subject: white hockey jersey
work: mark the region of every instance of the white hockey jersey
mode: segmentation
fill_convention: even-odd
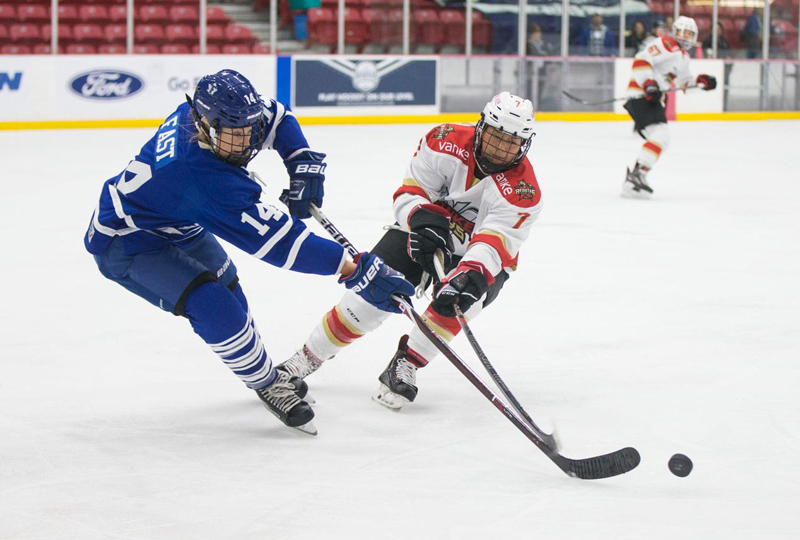
[[[394,211],[397,222],[407,232],[409,214],[418,204],[435,203],[449,212],[456,254],[467,260],[479,262],[494,276],[504,268],[512,270],[516,268],[518,253],[541,209],[541,192],[532,167],[527,157],[511,170],[485,177],[477,170],[473,150],[474,126],[466,125],[441,124],[429,132],[421,141],[408,167],[403,184],[394,194]]]
[[[642,49],[635,55],[633,65],[631,77],[628,87],[628,98],[641,98],[644,94],[644,82],[650,79],[654,80],[662,91],[669,89],[673,82],[678,87],[687,85],[695,79],[689,69],[690,57],[671,36],[661,36],[663,37],[649,39],[642,45]]]

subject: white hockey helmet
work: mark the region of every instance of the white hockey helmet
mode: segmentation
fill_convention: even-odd
[[[521,162],[529,149],[534,135],[534,112],[532,103],[528,100],[503,91],[486,104],[476,127],[473,149],[478,166],[484,173],[495,174],[512,168]],[[509,141],[512,142],[513,153],[505,149]],[[486,130],[487,126],[493,128],[489,134]]]
[[[684,16],[680,16],[673,24],[673,30],[675,39],[684,51],[690,51],[696,44],[698,33],[698,26],[693,18]]]

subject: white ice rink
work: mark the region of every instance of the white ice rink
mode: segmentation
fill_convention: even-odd
[[[565,456],[587,457],[634,445],[643,455],[640,467],[629,474],[608,480],[584,481],[567,477],[524,437],[442,357],[420,372],[418,401],[395,415],[369,399],[408,322],[399,315],[324,366],[308,380],[317,402],[316,438],[283,427],[192,331],[186,320],[159,311],[100,275],[81,241],[104,180],[123,169],[154,129],[0,132],[0,300],[0,540],[503,539],[759,539],[800,539],[800,171],[797,164],[800,122],[672,123],[672,143],[650,176],[656,197],[650,201],[621,199],[619,187],[641,144],[628,123],[540,123],[530,156],[543,191],[544,209],[501,296],[472,326],[497,370],[536,420],[558,427]],[[312,147],[329,153],[324,211],[359,248],[371,248],[391,218],[391,197],[427,125],[306,127]],[[344,291],[334,279],[289,274],[230,248],[256,321],[276,363],[287,358]],[[254,163],[274,200],[288,178],[276,153],[259,156]],[[692,457],[695,467],[689,478],[676,478],[666,464],[676,451]],[[481,374],[485,373],[461,336],[452,345]]]

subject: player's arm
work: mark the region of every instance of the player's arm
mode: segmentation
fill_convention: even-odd
[[[655,61],[655,56],[662,54],[662,50],[660,42],[654,40],[651,44],[640,51],[634,57],[631,78],[628,90],[637,94],[641,93],[641,96],[650,101],[658,101],[661,97],[661,90],[657,81],[654,69]]]
[[[409,215],[419,206],[436,202],[448,178],[452,178],[455,171],[455,158],[436,153],[428,147],[428,140],[432,133],[431,132],[421,140],[417,150],[408,165],[402,185],[394,194],[393,208],[396,221],[404,230],[408,231]]]
[[[691,82],[699,86],[704,90],[709,91],[715,89],[717,85],[716,79],[713,75],[705,74],[700,74],[694,77],[689,68],[689,61],[688,59],[682,64],[677,83],[680,86],[688,86]]]
[[[473,237],[464,256],[456,267],[439,283],[435,286],[432,308],[441,315],[451,317],[455,315],[454,304],[458,304],[462,311],[466,311],[485,294],[503,268],[515,266],[519,249],[529,235],[531,226],[538,216],[541,209],[540,195],[535,181],[527,188],[526,198],[520,201],[514,190],[511,195],[502,193],[502,189],[495,184],[494,189],[486,188],[481,203],[480,219],[476,223],[476,233]]]
[[[312,203],[319,207],[323,205],[325,172],[326,166],[324,161],[326,154],[314,151],[310,147],[295,116],[285,105],[271,99],[264,111],[267,133],[263,147],[275,149],[283,160],[290,178],[289,188],[282,191],[280,199],[288,208],[291,215],[301,219],[310,218],[310,207]]]

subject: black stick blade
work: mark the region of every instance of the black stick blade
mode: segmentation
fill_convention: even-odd
[[[600,479],[607,478],[627,473],[634,469],[640,464],[641,458],[639,453],[635,448],[627,447],[608,454],[584,459],[572,460],[574,459],[562,458],[567,462],[559,464],[568,475],[582,479]]]

